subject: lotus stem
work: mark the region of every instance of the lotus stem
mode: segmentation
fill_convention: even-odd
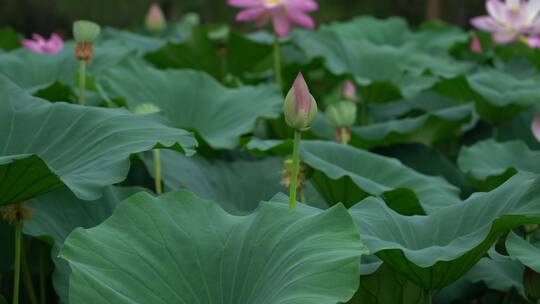
[[[19,302],[20,276],[21,272],[21,252],[22,234],[23,220],[18,220],[15,224],[15,257],[13,291],[13,304],[18,304]]]
[[[283,82],[282,71],[281,58],[281,54],[279,38],[277,36],[274,42],[273,54],[274,56],[274,70],[276,81],[277,84],[280,90],[283,90]]]
[[[424,293],[424,304],[432,304],[432,301],[433,295],[432,291],[429,290],[425,290]]]
[[[344,145],[348,145],[348,136],[347,129],[345,128],[340,128],[341,136],[341,143]]]
[[[85,105],[85,95],[86,75],[86,60],[80,60],[79,77],[79,104],[81,105]]]
[[[39,243],[39,275],[40,295],[40,304],[46,304],[46,290],[45,279],[44,258],[44,248],[43,244]]]
[[[155,190],[156,194],[160,195],[163,193],[162,186],[162,182],[161,163],[160,150],[158,149],[154,149],[153,151],[154,161],[154,165],[155,185]]]
[[[291,181],[289,190],[290,192],[290,196],[289,209],[295,209],[296,205],[296,199],[298,179],[299,168],[300,158],[300,151],[299,151],[301,139],[301,134],[299,131],[295,131],[294,139],[293,154],[292,159],[293,161],[291,171]]]
[[[29,269],[26,253],[25,246],[21,246],[21,252],[22,274],[22,278],[24,282],[24,285],[26,293],[29,299],[31,304],[38,304],[36,295],[31,276]]]

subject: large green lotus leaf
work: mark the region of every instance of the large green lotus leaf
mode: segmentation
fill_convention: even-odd
[[[327,203],[334,204],[340,202],[349,207],[370,195],[381,197],[393,209],[402,214],[422,214],[450,205],[461,203],[459,196],[460,190],[440,177],[426,175],[419,173],[404,165],[398,160],[355,148],[331,142],[306,140],[301,142],[301,161],[314,170],[311,180]],[[289,155],[292,148],[289,141],[271,140],[262,140],[254,138],[245,147],[255,153],[272,152],[281,155]]]
[[[471,88],[477,95],[475,99],[477,110],[482,118],[492,123],[499,124],[507,121],[515,117],[523,110],[534,106],[538,104],[538,97],[540,93],[540,88],[537,84],[540,79],[538,75],[531,77],[524,78],[520,77],[494,69],[484,70],[471,75],[467,78]]]
[[[144,193],[138,194],[121,203],[111,218],[95,228],[84,230],[80,228],[70,235],[61,251],[61,257],[68,260],[73,271],[70,280],[70,303],[191,303],[330,304],[349,301],[358,286],[360,256],[365,252],[350,216],[342,205],[320,212],[290,211],[285,204],[265,203],[254,213],[248,216],[233,216],[222,210],[216,203],[200,199],[185,190],[156,198]]]
[[[373,118],[377,121],[384,121],[401,118],[409,114],[416,114],[417,117],[419,112],[422,114],[450,108],[459,104],[454,100],[431,91],[421,93],[413,98],[383,103],[372,103],[368,104],[369,110],[369,116]]]
[[[489,187],[497,186],[506,180],[518,171],[525,171],[540,174],[540,164],[538,161],[540,158],[540,152],[536,151],[531,151],[526,144],[520,141],[513,141],[502,143],[490,139],[475,144],[469,147],[463,147],[459,155],[458,162],[460,169],[468,174],[479,184]]]
[[[71,271],[67,262],[61,259],[57,258],[59,251],[68,235],[78,227],[89,228],[99,225],[106,219],[112,215],[117,203],[137,192],[142,191],[142,188],[132,188],[106,187],[101,198],[95,201],[82,201],[75,196],[66,188],[59,189],[39,197],[29,202],[26,206],[32,213],[32,219],[24,222],[24,233],[36,237],[51,237],[54,241],[52,251],[52,255],[55,266],[54,272],[52,276],[54,288],[62,303],[68,303],[69,276]]]
[[[328,26],[323,26],[317,31],[298,31],[293,34],[293,43],[303,50],[308,58],[323,58],[328,69],[336,75],[351,74],[359,84],[366,85],[381,83],[389,83],[398,88],[402,95],[406,97],[413,96],[435,84],[441,76],[448,78],[463,74],[469,69],[468,64],[455,61],[447,54],[447,50],[439,50],[440,41],[429,48],[429,44],[422,45],[427,39],[421,36],[415,41],[415,36],[409,32],[406,23],[399,19],[379,20],[369,17],[363,17],[344,23],[335,23]],[[437,56],[432,55],[437,52]]]
[[[122,109],[110,109],[87,107],[62,103],[51,103],[31,96],[0,75],[0,91],[3,95],[0,105],[0,143],[0,205],[17,203],[30,199],[64,184],[80,198],[88,200],[97,199],[101,194],[101,189],[105,186],[122,181],[129,171],[129,155],[152,149],[159,144],[165,147],[176,147],[192,155],[197,141],[185,130],[166,127],[159,117],[144,115],[136,115]]]
[[[433,148],[418,144],[407,145],[398,145],[386,148],[376,149],[378,154],[398,159],[405,165],[420,173],[433,176],[443,176],[447,181],[461,189],[461,197],[466,197],[472,193],[474,189],[468,181],[466,176],[457,166],[455,162],[439,151]],[[432,164],[438,164],[435,166]]]
[[[540,262],[538,258],[540,255],[540,243],[531,243],[521,238],[514,233],[510,233],[507,238],[506,243],[506,247],[509,254],[512,258],[520,262],[526,266],[530,268],[536,272],[540,273]]]
[[[519,263],[506,256],[499,254],[493,250],[490,250],[489,257],[482,258],[473,268],[458,280],[447,287],[437,294],[437,303],[446,304],[454,303],[454,301],[465,296],[470,289],[474,288],[474,284],[481,282],[485,284],[489,289],[498,291],[509,292],[513,289],[517,290],[519,294],[524,295],[523,285],[522,281],[524,266]]]
[[[421,143],[427,145],[431,145],[440,140],[447,139],[460,134],[475,125],[477,121],[473,104],[465,104],[432,112],[416,117],[405,118],[376,123],[367,126],[357,127],[351,127],[351,145],[368,149],[379,146],[384,146],[402,143]],[[313,127],[313,132],[317,135],[328,138],[332,134],[331,138],[335,138],[336,131],[330,125],[322,115]]]
[[[425,298],[424,291],[415,284],[410,281],[404,276],[395,272],[392,268],[387,265],[382,265],[375,273],[361,277],[359,289],[354,297],[348,304],[408,304],[425,303]]]
[[[417,214],[425,212],[432,212],[438,208],[461,203],[459,196],[459,190],[442,178],[424,175],[417,172],[403,165],[400,161],[375,154],[368,151],[358,149],[336,143],[319,141],[303,141],[301,147],[301,160],[315,171],[311,179],[320,192],[327,201],[332,203],[345,202],[350,205],[369,195],[382,197],[388,205],[404,214]]]
[[[529,173],[520,173],[492,192],[474,194],[463,203],[440,209],[426,216],[403,216],[388,208],[380,199],[371,197],[348,210],[355,220],[363,241],[372,253],[424,289],[438,290],[453,282],[464,274],[481,259],[500,236],[515,227],[525,224],[540,224],[540,178]]]
[[[154,51],[160,48],[166,44],[167,40],[159,38],[155,36],[148,36],[137,33],[126,31],[119,30],[114,28],[106,27],[108,28],[103,29],[98,41],[107,41],[109,44],[114,42],[118,44],[118,47],[137,50],[140,55],[149,52]]]
[[[163,180],[166,190],[171,191],[186,188],[202,198],[219,202],[223,208],[230,213],[240,215],[252,212],[258,207],[260,201],[267,201],[277,193],[286,189],[280,185],[283,164],[281,158],[270,158],[258,161],[248,160],[239,160],[230,162],[218,160],[208,160],[202,157],[188,157],[176,151],[164,150],[160,153]],[[143,159],[152,177],[154,173],[153,156],[149,153],[145,153]]]
[[[258,118],[277,118],[282,110],[283,99],[276,86],[272,85],[263,85],[255,87],[226,88],[205,73],[187,70],[173,70],[161,71],[134,61],[128,61],[123,64],[109,70],[100,78],[104,88],[112,95],[125,98],[129,108],[134,109],[139,105],[146,103],[152,103],[161,109],[161,114],[167,117],[172,126],[196,130],[214,149],[230,149],[236,146],[240,136],[253,131]],[[132,88],[144,88],[144,90],[136,90]]]
[[[20,49],[4,54],[0,54],[0,74],[8,78],[20,87],[33,94],[40,90],[48,87],[57,82],[67,85],[75,85],[79,68],[79,63],[74,54],[74,42],[66,42],[64,49],[59,54],[37,54],[25,49]],[[92,64],[88,68],[89,73],[96,75],[127,57],[132,53],[132,49],[120,48],[116,42],[111,42],[100,45],[96,45]]]

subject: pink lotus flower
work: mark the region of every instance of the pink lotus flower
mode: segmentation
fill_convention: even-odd
[[[481,53],[483,52],[483,48],[480,39],[477,37],[479,36],[474,35],[471,41],[470,48],[471,51],[475,53]]]
[[[60,52],[64,48],[64,43],[61,37],[56,33],[52,34],[49,40],[47,40],[39,34],[34,33],[32,36],[32,39],[26,39],[21,42],[22,46],[36,53],[45,54],[55,54]]]
[[[318,5],[315,0],[228,0],[228,4],[235,7],[239,7],[244,9],[236,16],[236,20],[240,22],[251,21],[255,21],[257,26],[261,27],[267,24],[271,19],[273,24],[274,30],[278,36],[286,36],[291,30],[293,24],[306,28],[315,28],[315,23],[311,17],[305,12],[311,12],[318,9]]]
[[[167,24],[166,23],[166,19],[164,14],[160,7],[157,3],[153,3],[150,8],[146,16],[145,20],[146,28],[150,31],[156,33],[162,32],[166,28]]]
[[[529,47],[534,48],[540,48],[540,37],[538,36],[533,36],[529,37],[525,37],[522,39],[524,43],[528,45]]]
[[[477,28],[492,33],[494,42],[502,44],[512,42],[518,39],[521,35],[528,34],[532,34],[540,32],[540,0],[532,0],[528,1],[522,0],[506,0],[504,3],[499,0],[486,0],[486,6],[489,16],[481,16],[471,19],[471,24]]]
[[[531,129],[533,134],[536,139],[540,142],[540,114],[537,114],[534,119],[532,123]]]

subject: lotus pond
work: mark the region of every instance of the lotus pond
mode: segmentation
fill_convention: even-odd
[[[540,295],[540,91],[540,1],[486,0],[486,15],[471,19],[473,31],[433,20],[413,27],[400,17],[382,19],[362,15],[350,20],[316,25],[310,14],[319,8],[315,0],[228,0],[239,22],[255,23],[251,31],[239,31],[234,24],[203,24],[195,14],[185,14],[179,22],[167,21],[158,5],[151,6],[143,26],[128,31],[81,20],[73,23],[73,39],[55,34],[26,38],[7,27],[0,32],[0,303],[47,303],[280,304],[539,303]]]

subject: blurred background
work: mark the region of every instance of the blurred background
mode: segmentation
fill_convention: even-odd
[[[0,0],[0,27],[9,26],[20,32],[28,35],[33,32],[48,34],[54,31],[61,33],[65,38],[70,35],[71,22],[78,19],[87,19],[95,21],[101,24],[122,28],[130,28],[141,26],[143,18],[148,8],[153,1],[149,0]],[[484,14],[484,0],[318,0],[321,9],[314,15],[318,23],[336,20],[345,20],[357,15],[368,14],[380,17],[386,17],[396,15],[406,17],[411,24],[415,25],[427,19],[440,19],[464,27],[468,27],[468,20],[472,17]],[[157,0],[164,10],[170,20],[179,20],[184,13],[195,12],[199,14],[203,22],[227,22],[232,23],[236,10],[228,7],[225,0]]]

